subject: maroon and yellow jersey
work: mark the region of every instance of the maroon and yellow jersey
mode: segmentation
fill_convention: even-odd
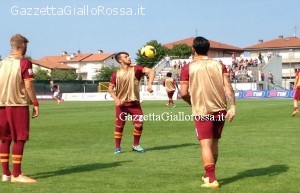
[[[21,56],[10,55],[6,58],[0,62],[0,106],[28,106],[31,102],[30,98],[29,98],[25,89],[25,85],[24,80],[26,79],[30,79],[34,80],[34,78],[31,61]]]
[[[167,93],[168,92],[177,90],[176,89],[176,86],[175,88],[176,83],[175,79],[174,79],[170,77],[166,78],[163,83],[163,84],[166,88]]]
[[[211,59],[207,57],[195,57],[193,61],[188,65],[184,66],[181,70],[181,74],[180,79],[182,84],[189,84],[189,91],[191,98],[192,111],[194,116],[201,115],[206,115],[225,110],[227,109],[226,100],[224,86],[224,82],[223,77],[226,72],[227,75],[227,70],[225,66],[217,61]]]
[[[139,101],[140,99],[139,93],[140,89],[140,81],[144,74],[143,69],[145,68],[142,66],[137,66],[139,65],[131,67],[127,70],[121,69],[121,68],[116,71],[118,72],[113,73],[111,77],[110,84],[114,85],[115,87],[116,96],[121,100],[124,102],[128,102]]]

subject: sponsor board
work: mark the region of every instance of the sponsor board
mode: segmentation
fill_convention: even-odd
[[[246,91],[236,91],[235,93],[235,97],[238,98],[293,98],[293,95],[294,91],[290,90],[264,90],[258,91],[248,90]]]
[[[237,99],[240,98],[293,98],[294,92],[293,90],[263,90],[259,91],[255,90],[248,90],[246,91],[235,91],[235,96]],[[111,101],[113,100],[109,93],[108,92],[105,92],[101,93],[63,93],[62,98],[66,101]],[[166,91],[159,91],[151,93],[150,93],[146,91],[140,91],[140,99],[143,100],[168,100],[168,97]],[[52,99],[52,95],[38,95],[38,99]],[[173,100],[176,100],[180,98],[178,91],[176,90],[173,96]]]
[[[64,93],[62,94],[62,98],[66,101],[112,101],[113,99],[109,93],[108,92],[104,92],[102,93]],[[140,91],[140,99],[143,100],[168,100],[168,97],[166,91],[161,91],[150,93],[146,91]],[[176,90],[173,96],[173,100],[177,100],[178,96],[178,92]]]
[[[101,93],[63,93],[62,98],[66,101],[111,101],[113,100],[109,93],[108,92],[105,92]]]
[[[36,95],[37,99],[40,100],[49,100],[53,99],[52,95]]]

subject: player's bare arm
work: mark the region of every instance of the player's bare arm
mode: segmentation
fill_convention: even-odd
[[[180,93],[183,100],[189,104],[190,106],[191,104],[191,100],[190,95],[188,91],[189,87],[189,85],[188,81],[181,81]]]
[[[234,91],[230,82],[229,74],[227,73],[225,73],[224,76],[224,81],[225,93],[228,101],[230,105],[230,109],[228,110],[226,115],[225,118],[229,120],[229,122],[233,121],[233,120],[235,116],[235,107],[236,109],[235,95]]]
[[[117,97],[114,90],[115,87],[116,86],[110,83],[108,89],[108,91],[114,100],[115,101],[115,105],[118,106],[122,105],[122,101],[118,98]]]
[[[299,80],[299,76],[298,75],[295,77],[294,84],[294,90],[298,89],[297,88],[297,84]]]
[[[143,69],[143,73],[147,74],[149,78],[148,82],[148,86],[147,90],[150,94],[151,93],[153,92],[152,85],[155,75],[155,71],[152,69],[145,67]]]
[[[38,101],[36,97],[35,89],[33,83],[34,79],[25,79],[24,81],[25,85],[26,93],[27,91],[28,96],[33,103],[34,103],[32,115],[32,118],[38,117],[39,113],[39,110]]]

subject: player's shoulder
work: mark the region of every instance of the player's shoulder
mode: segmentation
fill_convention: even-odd
[[[20,59],[20,63],[24,65],[32,65],[32,64],[31,60],[25,57],[24,57]]]
[[[28,63],[32,63],[30,59],[26,57],[21,58],[21,61],[28,62]]]
[[[142,70],[146,67],[139,64],[134,64],[136,65],[132,65],[132,67],[135,69]]]

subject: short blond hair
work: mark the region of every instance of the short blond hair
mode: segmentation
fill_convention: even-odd
[[[12,36],[10,40],[10,44],[12,48],[17,48],[17,49],[21,47],[23,44],[27,44],[29,42],[28,39],[20,34],[16,34]]]

